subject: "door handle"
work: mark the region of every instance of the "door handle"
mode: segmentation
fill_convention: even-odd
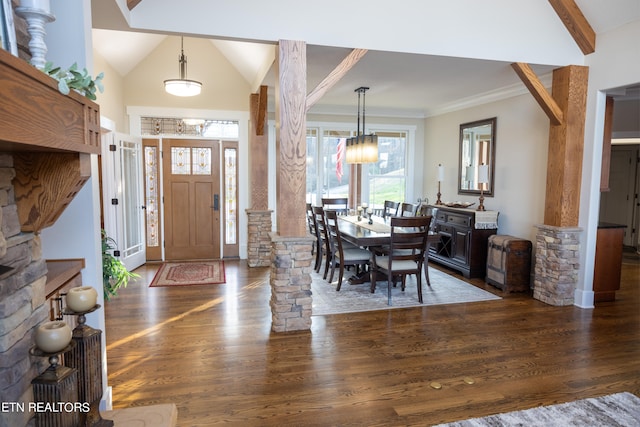
[[[213,204],[212,208],[216,211],[220,210],[219,209],[219,195],[214,193]]]

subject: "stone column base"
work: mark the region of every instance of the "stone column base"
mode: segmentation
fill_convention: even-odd
[[[559,227],[543,225],[537,225],[535,265],[533,298],[551,305],[557,306],[574,305],[575,291],[579,275],[580,235],[583,229],[576,227]]]
[[[253,210],[247,209],[246,211],[248,218],[248,243],[247,262],[249,267],[266,267],[271,265],[271,241],[270,234],[272,230],[272,210]]]
[[[272,332],[285,332],[310,329],[312,309],[311,274],[313,257],[311,253],[312,247],[315,240],[314,236],[294,237],[282,237],[275,233],[271,233],[271,270],[270,274],[271,296],[270,304],[272,313]]]

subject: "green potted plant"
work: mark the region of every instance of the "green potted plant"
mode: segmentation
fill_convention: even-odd
[[[42,71],[58,81],[58,88],[61,93],[67,95],[71,89],[75,90],[81,94],[92,100],[96,101],[96,89],[102,93],[104,89],[102,83],[104,73],[98,74],[94,80],[85,68],[80,71],[76,62],[66,70],[59,67],[55,67],[51,62],[47,62]]]
[[[117,295],[117,291],[122,287],[126,287],[130,279],[140,277],[138,274],[129,272],[125,265],[116,257],[113,254],[113,250],[117,249],[117,245],[114,239],[108,236],[104,229],[101,231],[102,243],[103,282],[104,296],[105,300],[110,300],[112,297]]]

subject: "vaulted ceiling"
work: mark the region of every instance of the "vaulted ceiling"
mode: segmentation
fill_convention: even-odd
[[[524,91],[523,84],[507,62],[394,52],[370,51],[322,99],[311,111],[322,112],[351,112],[356,99],[354,89],[363,85],[372,87],[367,96],[368,113],[422,117],[448,111],[473,99],[479,102],[489,100],[502,94]],[[129,31],[111,1],[93,0],[94,18],[93,47],[124,77],[169,35]],[[272,70],[262,77],[265,62],[273,59],[274,45],[240,41],[211,39],[212,43],[223,53],[252,87],[262,84],[275,85],[275,75]],[[575,1],[596,34],[603,33],[640,18],[640,3],[636,0],[611,0],[607,2],[588,0]],[[313,88],[349,53],[350,49],[315,45],[307,45],[307,71],[308,89]],[[553,70],[553,66],[532,64],[533,71],[544,79]],[[127,0],[130,8],[150,0]]]

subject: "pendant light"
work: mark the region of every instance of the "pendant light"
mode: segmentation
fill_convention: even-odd
[[[186,97],[198,95],[200,94],[202,84],[196,80],[187,80],[187,59],[184,54],[183,43],[183,37],[181,37],[181,52],[179,58],[179,71],[180,79],[173,79],[165,80],[164,83],[165,89],[167,93],[177,96]]]
[[[376,134],[365,135],[365,94],[369,87],[360,87],[354,90],[358,93],[358,105],[357,128],[356,137],[347,138],[345,159],[347,163],[353,164],[370,163],[376,163],[378,160],[378,138]],[[360,131],[360,99],[362,95],[362,135]]]

